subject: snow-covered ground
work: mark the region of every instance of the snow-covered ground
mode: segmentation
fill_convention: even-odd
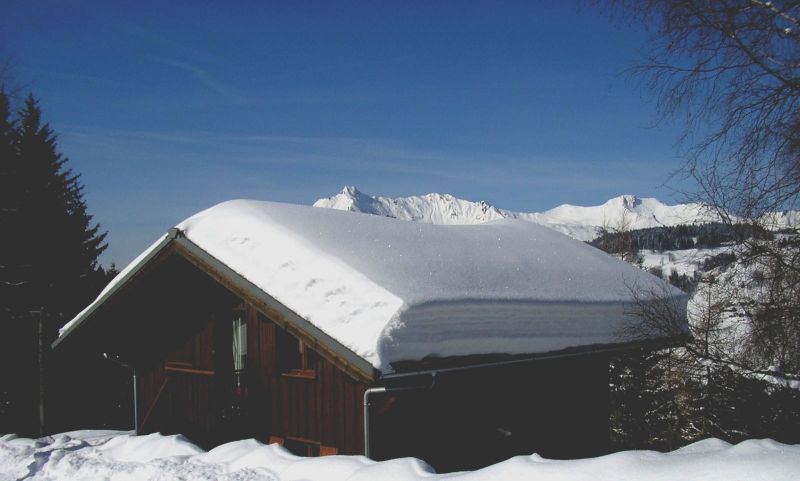
[[[800,473],[800,445],[784,445],[771,440],[749,440],[734,446],[716,439],[707,439],[669,453],[649,451],[628,451],[595,458],[564,461],[545,459],[537,455],[519,456],[477,471],[438,475],[419,459],[405,458],[376,463],[361,456],[296,457],[278,445],[265,445],[252,439],[232,442],[205,452],[181,436],[164,436],[157,434],[133,437],[130,433],[107,431],[76,431],[33,440],[6,435],[0,438],[0,481],[23,480],[112,480],[117,481],[140,480],[283,480],[334,481],[341,480],[364,481],[379,480],[410,481],[440,479],[459,481],[529,480],[556,481],[610,480],[623,481],[664,481],[668,480],[717,481],[796,481]]]
[[[662,251],[658,252],[650,250],[642,250],[638,253],[642,256],[642,266],[646,269],[657,267],[661,268],[664,276],[668,276],[673,271],[680,275],[694,276],[694,273],[700,270],[705,260],[711,257],[724,253],[731,253],[734,249],[730,246],[722,246],[714,248],[674,250]]]
[[[705,273],[713,275],[717,280],[712,284],[700,282],[690,298],[687,308],[687,313],[690,325],[699,325],[709,315],[709,311],[718,310],[719,324],[714,326],[712,337],[718,340],[712,342],[724,343],[730,350],[737,346],[744,350],[749,344],[748,340],[751,336],[750,320],[742,304],[746,304],[762,296],[759,282],[753,282],[754,272],[762,267],[757,262],[746,266],[735,260],[733,263],[716,267]],[[722,246],[717,248],[673,250],[657,252],[644,249],[639,253],[642,257],[642,267],[646,269],[660,268],[665,279],[673,272],[693,278],[696,272],[702,272],[703,263],[708,259],[723,253],[736,254],[735,246]],[[746,375],[774,384],[800,390],[800,381],[783,377],[775,366],[765,366],[764,369],[774,371],[775,375],[760,373],[746,373]],[[741,369],[733,367],[736,371]]]

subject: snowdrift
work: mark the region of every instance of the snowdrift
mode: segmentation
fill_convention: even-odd
[[[437,475],[428,465],[418,459],[406,458],[377,463],[361,456],[296,457],[278,445],[265,445],[252,439],[232,442],[205,452],[181,436],[164,436],[157,434],[134,436],[129,433],[108,431],[76,431],[33,440],[8,435],[0,437],[0,481],[25,479],[54,481],[71,480],[179,480],[340,481],[382,480],[405,481],[446,479],[454,481],[536,480],[547,481],[613,480],[618,481],[714,480],[737,481],[796,481],[800,472],[800,445],[786,445],[770,440],[750,440],[734,445],[715,439],[708,439],[669,453],[646,451],[627,451],[596,458],[565,461],[549,460],[536,455],[520,456],[477,471]]]

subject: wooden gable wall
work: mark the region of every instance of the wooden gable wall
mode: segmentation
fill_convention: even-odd
[[[281,337],[294,339],[279,326],[248,304],[242,303],[238,308],[244,315],[247,327],[247,364],[243,375],[241,388],[237,388],[233,371],[232,338],[232,319],[238,310],[224,305],[214,312],[189,313],[198,318],[193,330],[185,332],[173,341],[167,350],[144,362],[139,375],[140,418],[142,432],[183,433],[196,443],[209,447],[231,440],[253,437],[264,442],[280,442],[299,454],[363,454],[363,395],[367,385],[357,381],[307,347],[305,353],[309,369],[301,372],[286,372],[280,360],[287,355],[281,351]]]
[[[288,442],[299,441],[322,447],[335,448],[339,454],[363,454],[363,395],[367,385],[356,381],[310,349],[306,348],[313,375],[300,373],[293,374],[280,371],[279,337],[281,328],[250,306],[246,306],[245,312],[248,328],[248,397],[252,412],[256,413],[255,424],[260,438],[267,439],[271,436]]]

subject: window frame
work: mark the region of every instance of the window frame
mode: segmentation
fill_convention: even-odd
[[[305,379],[316,379],[316,359],[312,360],[313,352],[302,340],[280,328],[276,343],[278,366],[281,376],[286,377]]]

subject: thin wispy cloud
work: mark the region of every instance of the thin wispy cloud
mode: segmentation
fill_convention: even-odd
[[[231,85],[221,81],[204,68],[181,61],[166,58],[154,57],[155,61],[164,65],[174,67],[187,73],[198,82],[210,90],[218,94],[228,101],[235,103],[244,104],[248,102],[246,96],[240,94],[236,88]]]
[[[166,51],[181,57],[188,57],[196,61],[222,66],[227,65],[224,57],[212,54],[205,50],[201,50],[191,47],[187,44],[172,39],[160,33],[132,24],[123,24],[117,28],[121,32],[143,42],[152,47],[157,47],[160,52]]]
[[[391,143],[398,144],[400,142],[354,137],[305,136],[253,134],[231,134],[209,131],[155,131],[90,127],[75,125],[64,125],[68,132],[75,135],[147,140],[182,143],[203,144],[214,144],[222,142],[276,143],[303,145],[361,145],[379,142],[383,145]]]
[[[78,147],[105,150],[118,157],[149,155],[154,156],[166,162],[201,165],[211,169],[250,169],[256,166],[269,166],[293,170],[320,169],[351,172],[358,176],[367,173],[428,177],[489,185],[546,186],[559,183],[577,188],[611,187],[613,182],[598,179],[596,168],[587,163],[582,169],[565,169],[559,166],[570,164],[569,160],[531,155],[524,158],[493,152],[479,154],[421,149],[396,140],[345,137],[228,134],[202,131],[168,132],[91,128],[73,126],[66,130],[69,140]],[[618,167],[633,176],[638,166],[622,161]],[[613,163],[604,161],[602,169],[606,171],[615,169]]]
[[[252,100],[231,84],[222,80],[214,72],[218,70],[230,70],[230,66],[223,57],[192,47],[185,43],[177,41],[161,33],[133,24],[125,24],[118,27],[119,31],[135,39],[146,53],[146,57],[160,64],[175,68],[187,74],[193,80],[230,103],[239,104],[245,104]]]
[[[114,87],[125,86],[130,86],[130,83],[114,79],[92,75],[81,74],[72,72],[64,72],[52,70],[31,68],[32,69],[27,69],[36,75],[40,75],[52,78],[57,80],[73,82],[83,84],[89,83],[106,85]]]

